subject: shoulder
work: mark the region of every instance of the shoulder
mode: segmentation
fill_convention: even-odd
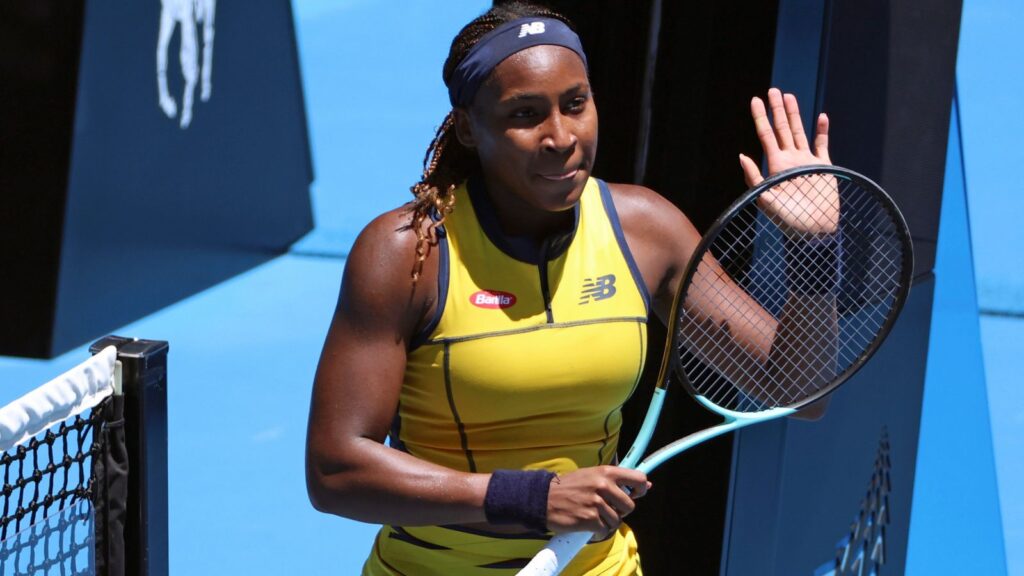
[[[644,186],[629,184],[608,182],[607,185],[610,192],[620,219],[649,219],[665,212],[674,212],[682,216],[678,208],[658,193]]]
[[[700,234],[685,215],[672,203],[656,192],[644,186],[609,183],[608,188],[626,240],[657,307],[664,307],[664,301],[669,301],[682,272],[700,240]]]
[[[434,305],[437,291],[437,244],[429,241],[420,243],[420,234],[412,226],[413,214],[407,205],[382,214],[369,223],[358,236],[346,261],[338,311],[353,317],[367,316],[378,321],[393,323],[403,336],[411,335]],[[424,222],[420,228],[423,233],[428,233],[429,223]],[[418,248],[423,251],[424,258],[421,266]],[[418,271],[420,277],[414,281],[413,274]]]
[[[359,234],[349,255],[349,261],[359,265],[368,260],[382,264],[407,264],[411,266],[415,261],[415,251],[419,235],[412,226],[413,216],[408,206],[403,206],[381,214],[371,221]],[[390,270],[394,266],[385,266]],[[405,275],[409,276],[410,268]]]
[[[692,240],[694,234],[699,235],[684,213],[671,202],[650,188],[633,184],[607,183],[617,213],[624,232],[640,241],[650,241],[662,246],[673,244],[673,240]]]

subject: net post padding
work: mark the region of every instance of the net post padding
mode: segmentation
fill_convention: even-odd
[[[93,344],[89,350],[96,351],[111,345],[116,347],[123,374],[123,420],[129,424],[122,431],[128,464],[132,470],[123,486],[109,486],[111,498],[117,493],[125,492],[124,508],[123,541],[116,542],[124,547],[123,566],[109,565],[107,576],[167,576],[169,571],[168,550],[167,437],[167,342],[108,336]],[[124,456],[113,454],[115,460]],[[97,544],[98,554],[103,549]],[[111,518],[112,525],[117,519]]]
[[[95,534],[95,563],[98,576],[125,576],[127,503],[128,495],[129,461],[126,442],[123,394],[116,394],[102,409],[103,428],[98,432],[101,436],[101,451],[92,459],[93,475],[97,480],[93,494]]]

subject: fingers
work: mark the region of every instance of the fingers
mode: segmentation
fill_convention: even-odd
[[[617,483],[625,489],[630,498],[635,501],[645,496],[653,484],[646,478],[646,475],[641,472],[633,470],[628,470],[630,476],[620,479]]]
[[[595,530],[595,539],[601,539],[618,529],[625,515],[620,513],[605,501],[601,501],[598,505],[599,518],[601,526],[601,530]]]
[[[559,482],[552,484],[548,499],[548,528],[555,532],[576,531],[594,532],[598,538],[602,538],[617,529],[623,518],[635,510],[635,500],[646,494],[651,485],[642,472],[611,466],[600,466],[574,471],[559,477]]]
[[[797,149],[805,150],[809,148],[806,134],[802,122],[796,97],[792,94],[785,94],[783,97],[785,110],[788,120],[794,144]]]
[[[750,105],[751,113],[757,135],[762,147],[768,174],[773,174],[799,166],[814,164],[831,164],[828,149],[828,136],[829,122],[828,117],[823,114],[818,117],[815,123],[815,135],[812,147],[809,142],[807,132],[803,125],[796,96],[792,94],[783,94],[778,88],[771,88],[767,95],[767,106],[771,111],[771,118],[769,118],[766,102],[757,97],[752,98]],[[762,180],[757,164],[741,156],[740,161],[748,187],[755,185]]]
[[[743,154],[739,154],[739,161],[744,175],[744,179],[748,188],[752,188],[758,184],[764,179],[756,163],[750,158]]]
[[[766,154],[770,154],[779,151],[779,146],[767,115],[764,103],[760,98],[754,97],[751,101],[751,115],[754,122],[756,133]]]
[[[831,164],[828,149],[828,140],[829,120],[826,114],[821,113],[817,120],[815,143],[815,155],[824,163]]]
[[[635,500],[646,494],[651,484],[642,472],[615,467],[601,467],[607,475],[607,481],[599,486],[598,493],[602,500],[599,511],[602,523],[606,530],[606,534],[610,533],[617,529],[623,519],[635,510]]]
[[[624,518],[635,510],[635,503],[631,494],[632,490],[627,491],[622,484],[611,484],[599,491],[599,494],[607,505],[616,513],[618,519]]]
[[[796,97],[792,94],[783,94],[778,88],[771,88],[768,92],[768,104],[771,109],[772,116],[770,121],[764,103],[758,96],[751,99],[751,114],[755,124],[755,130],[766,152],[776,149],[788,149],[792,148],[805,149],[809,148],[806,132],[803,126]]]
[[[771,88],[768,92],[768,97],[769,105],[772,111],[772,121],[775,127],[775,132],[779,148],[782,149],[789,149],[794,147],[794,139],[785,107],[782,92],[776,88]]]

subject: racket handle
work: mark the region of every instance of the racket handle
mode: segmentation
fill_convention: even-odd
[[[581,532],[561,534],[553,537],[544,549],[537,553],[528,565],[518,572],[518,576],[554,576],[560,573],[588,542],[593,537],[593,533]]]

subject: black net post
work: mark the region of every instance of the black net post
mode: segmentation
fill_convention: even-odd
[[[111,344],[118,349],[118,359],[122,365],[124,403],[125,441],[129,469],[124,521],[123,564],[120,568],[111,562],[107,574],[114,576],[125,574],[136,576],[168,576],[168,561],[167,408],[167,354],[170,347],[166,341],[144,340],[107,336],[92,344],[90,351],[93,355]]]

